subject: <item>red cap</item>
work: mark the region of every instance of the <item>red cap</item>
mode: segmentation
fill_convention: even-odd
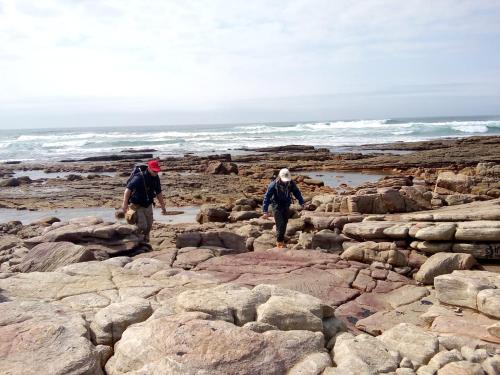
[[[160,166],[157,160],[149,160],[147,166],[148,164],[148,168],[154,172],[160,172],[161,170]]]

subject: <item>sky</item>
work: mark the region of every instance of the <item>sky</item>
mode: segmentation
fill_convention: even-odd
[[[377,0],[355,1],[333,0],[197,0],[0,0],[0,128],[79,126],[126,126],[274,121],[325,120],[435,116],[500,115],[500,0]]]

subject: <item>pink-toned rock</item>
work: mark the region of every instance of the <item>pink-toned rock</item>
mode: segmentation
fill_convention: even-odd
[[[458,336],[465,336],[490,342],[500,344],[500,338],[492,335],[488,332],[488,327],[495,323],[497,321],[480,314],[475,313],[473,314],[466,314],[463,316],[439,316],[435,318],[431,326],[431,330],[439,333],[452,334]]]

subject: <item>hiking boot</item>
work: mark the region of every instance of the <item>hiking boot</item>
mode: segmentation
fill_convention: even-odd
[[[286,246],[284,242],[277,242],[276,245],[277,248],[286,248]]]

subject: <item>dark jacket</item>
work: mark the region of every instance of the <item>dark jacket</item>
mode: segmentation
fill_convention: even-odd
[[[292,193],[298,201],[302,206],[305,202],[295,182],[291,181],[288,183],[283,183],[275,179],[268,187],[267,191],[264,197],[263,206],[263,212],[267,214],[270,203],[274,208],[283,209],[287,208],[291,205],[292,201]]]
[[[132,193],[129,199],[129,203],[132,203],[147,207],[153,203],[156,196],[161,193],[161,185],[160,180],[158,176],[153,176],[147,171],[142,174],[138,174],[132,177],[132,178],[127,185],[127,188],[131,190]]]

